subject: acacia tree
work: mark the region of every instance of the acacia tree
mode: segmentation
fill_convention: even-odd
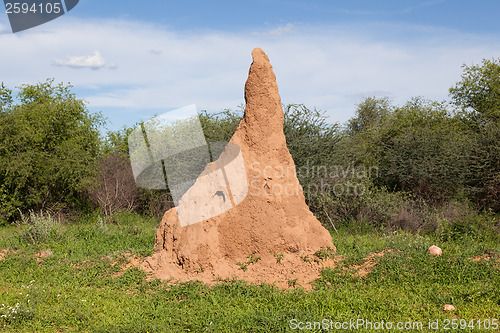
[[[341,138],[340,133],[340,126],[336,123],[329,123],[324,111],[308,108],[302,104],[289,104],[284,107],[284,123],[283,128],[287,143],[288,148],[293,158],[297,168],[304,166],[310,166],[331,165],[336,163],[334,149]]]
[[[99,127],[103,124],[102,116],[89,113],[82,100],[76,98],[71,91],[72,85],[54,84],[54,80],[48,80],[43,83],[22,85],[15,99],[10,91],[2,83],[0,90],[0,221],[8,221],[15,217],[19,210],[40,209],[58,210],[66,208],[83,208],[87,203],[85,189],[95,176],[97,158],[99,153],[100,143]]]
[[[481,115],[488,120],[496,121],[500,120],[500,59],[494,59],[490,60],[484,59],[481,65],[462,66],[463,70],[460,81],[456,83],[454,87],[450,88],[450,95],[454,103],[458,106],[471,111],[477,115]]]
[[[393,108],[390,104],[390,100],[386,97],[381,98],[369,97],[360,102],[357,106],[355,117],[350,119],[347,124],[347,133],[352,136],[358,133],[372,129],[381,125],[387,115],[391,112]]]

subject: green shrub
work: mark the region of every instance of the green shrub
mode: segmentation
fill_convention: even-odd
[[[467,206],[460,214],[453,218],[449,219],[442,219],[440,227],[437,232],[442,241],[455,241],[453,242],[468,240],[479,242],[493,240],[498,242],[500,239],[500,217],[491,211],[477,211]]]
[[[289,104],[284,107],[284,132],[286,139],[288,148],[294,160],[297,170],[303,167],[312,168],[322,166],[329,166],[338,163],[335,147],[341,139],[341,134],[340,127],[337,123],[332,124],[327,121],[327,117],[324,112],[316,109],[310,109],[302,104]],[[306,184],[310,179],[302,175],[302,185]]]
[[[307,202],[310,208],[326,228],[333,227],[332,224],[337,228],[354,232],[368,232],[385,229],[394,226],[390,223],[402,210],[408,207],[410,200],[410,195],[402,193],[390,193],[385,189],[376,187],[368,177],[354,182],[352,180],[342,179],[337,180],[335,184],[337,190],[322,194],[309,196],[306,191]]]
[[[239,111],[233,111],[229,109],[226,109],[218,113],[209,113],[205,110],[201,111],[199,117],[206,140],[209,144],[212,142],[229,142],[240,122],[243,116],[243,106],[239,106]]]
[[[500,87],[500,59],[483,59],[481,64],[469,66],[463,64],[463,72],[460,79],[450,90],[450,96],[454,104],[462,110],[463,117],[466,121],[467,125],[472,130],[477,141],[477,145],[473,149],[473,153],[471,161],[472,175],[469,183],[472,189],[470,198],[483,208],[490,208],[500,213],[500,179]]]
[[[379,103],[387,107],[372,125],[366,125],[356,132],[351,131],[345,142],[344,151],[350,150],[356,164],[367,166],[375,166],[379,167],[379,172],[374,180],[377,185],[386,187],[391,190],[411,192],[423,198],[437,203],[446,201],[464,192],[471,175],[470,165],[472,150],[476,143],[472,133],[463,122],[461,116],[449,113],[446,103],[440,103],[416,98],[401,107],[389,107],[384,99]],[[373,104],[373,99],[368,99],[358,106],[358,114],[367,107],[366,103]]]
[[[90,114],[81,100],[76,98],[69,85],[54,85],[52,79],[44,83],[22,85],[16,99],[12,98],[12,92],[1,85],[0,92],[2,97],[0,119],[0,220],[12,221],[18,216],[18,209],[29,210],[51,210],[55,211],[75,209],[84,209],[89,207],[89,201],[85,193],[86,186],[95,177],[96,161],[100,147],[100,139],[99,128],[103,121],[101,116]]]
[[[30,244],[35,244],[45,242],[61,225],[60,219],[54,218],[48,213],[39,212],[38,214],[30,210],[27,216],[20,212],[20,220],[17,221],[16,224],[19,234],[23,240]]]

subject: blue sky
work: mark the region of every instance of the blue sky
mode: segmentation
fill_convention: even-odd
[[[461,30],[465,32],[490,33],[498,30],[498,1],[442,0],[410,0],[375,1],[371,0],[347,0],[339,1],[332,0],[314,1],[286,0],[224,1],[149,1],[147,5],[138,5],[137,1],[120,1],[119,7],[115,3],[95,0],[82,0],[77,11],[74,15],[83,18],[116,18],[131,19],[162,24],[181,30],[198,29],[209,29],[231,31],[252,30],[261,27],[286,23],[316,25],[366,23],[373,21],[438,26]]]
[[[447,99],[448,90],[460,77],[462,64],[480,63],[482,58],[500,58],[500,2],[495,0],[375,1],[353,1],[255,0],[251,2],[235,1],[111,1],[82,0],[74,9],[59,19],[23,32],[12,35],[5,12],[0,14],[0,80],[10,87],[53,79],[59,82],[71,82],[78,97],[84,98],[90,111],[103,113],[109,120],[108,128],[117,129],[182,106],[196,104],[197,108],[215,112],[228,108],[234,109],[243,102],[243,88],[251,61],[251,50],[260,46],[269,56],[276,74],[283,103],[301,103],[326,111],[331,122],[344,122],[354,115],[356,104],[370,96],[387,96],[396,104],[402,104],[415,95],[438,100]]]

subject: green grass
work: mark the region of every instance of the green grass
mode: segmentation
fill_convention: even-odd
[[[478,240],[475,235],[466,234],[458,239],[453,237],[412,235],[404,233],[353,235],[342,231],[332,235],[338,253],[344,258],[335,269],[324,269],[311,292],[299,288],[282,291],[271,285],[253,285],[237,280],[228,281],[212,287],[196,282],[171,285],[164,281],[148,279],[145,273],[135,267],[120,275],[115,274],[121,269],[114,263],[123,259],[121,253],[128,251],[144,257],[152,253],[157,220],[148,220],[133,214],[123,214],[116,218],[117,224],[104,224],[95,216],[83,218],[77,223],[57,226],[43,242],[26,242],[19,230],[12,226],[0,228],[0,248],[13,250],[0,263],[0,319],[0,332],[270,332],[293,332],[290,322],[293,318],[300,322],[317,322],[326,319],[336,322],[364,319],[374,322],[422,322],[427,329],[428,321],[440,320],[441,327],[447,319],[500,319],[500,246],[496,238]],[[368,275],[362,278],[354,277],[356,266],[363,263],[367,255],[387,249],[394,250],[376,259],[376,264]],[[433,243],[443,248],[443,256],[431,258],[426,251]],[[495,260],[475,262],[467,258],[488,253]],[[40,250],[51,251],[52,255],[38,261],[36,255]],[[443,311],[444,304],[452,304],[457,308],[453,313]],[[323,251],[320,256],[325,257],[330,253]],[[320,332],[311,328],[308,332]],[[436,331],[426,329],[414,331]]]

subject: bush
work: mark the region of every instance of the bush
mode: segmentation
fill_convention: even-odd
[[[331,229],[332,223],[339,229],[348,230],[352,232],[366,232],[377,230],[381,231],[393,226],[391,222],[399,212],[407,207],[409,200],[406,194],[400,193],[391,193],[386,190],[375,187],[369,178],[364,178],[356,180],[348,179],[343,178],[335,180],[336,190],[311,196],[305,191],[310,209],[322,223],[326,227]]]
[[[390,101],[387,97],[382,98],[368,97],[361,103],[357,104],[356,115],[348,121],[346,127],[347,133],[351,136],[378,128],[382,125],[389,113],[393,111],[393,106],[391,106]]]
[[[471,176],[468,183],[471,189],[470,198],[481,208],[486,209],[490,208],[500,214],[500,123],[487,122],[478,126],[474,134],[477,143],[472,147],[471,170]]]
[[[89,189],[92,199],[99,207],[105,216],[110,216],[122,210],[131,211],[137,208],[139,204],[139,196],[140,192],[135,183],[129,158],[116,152],[113,152],[100,157],[98,164],[99,171],[96,184]]]
[[[498,121],[500,118],[500,59],[483,59],[482,65],[462,65],[463,71],[460,81],[456,83],[454,87],[450,88],[450,95],[453,101],[456,105],[465,109],[471,110],[475,113],[474,116],[478,116],[489,121]]]
[[[243,106],[239,106],[240,111],[233,111],[229,109],[226,109],[218,113],[209,113],[205,110],[201,111],[199,117],[206,140],[209,144],[212,142],[229,142],[240,122],[243,116]]]
[[[30,210],[28,215],[24,215],[23,213],[20,213],[20,220],[17,221],[16,224],[19,233],[23,240],[30,244],[34,244],[41,243],[48,239],[61,225],[61,220],[53,217],[48,213],[39,212],[38,214]]]
[[[500,172],[498,172],[490,179],[486,181],[485,186],[484,193],[484,197],[482,197],[482,202],[484,207],[489,207],[495,211],[500,213]]]
[[[159,190],[139,189],[139,205],[136,210],[138,212],[145,215],[152,217],[158,218],[162,218],[165,212],[171,208],[175,206],[171,195],[168,190]]]
[[[416,98],[401,107],[389,107],[384,99],[378,104],[386,106],[385,112],[377,111],[380,115],[372,125],[365,125],[362,130],[356,131],[349,130],[343,144],[344,155],[352,157],[356,165],[371,166],[379,167],[379,172],[374,180],[375,184],[385,187],[393,191],[407,191],[427,200],[438,204],[459,196],[468,190],[468,186],[472,173],[470,166],[473,150],[477,145],[477,141],[460,115],[450,113],[446,104]],[[368,99],[358,106],[358,113],[374,103],[373,99]]]
[[[500,213],[499,197],[500,153],[500,59],[483,59],[482,64],[469,66],[463,64],[463,72],[460,80],[450,90],[450,96],[455,105],[461,109],[468,126],[474,133],[477,143],[473,150],[473,155],[471,159],[472,177],[469,183],[473,190],[470,197],[483,208],[491,208]]]
[[[140,188],[136,185],[131,166],[128,145],[128,136],[137,125],[130,127],[125,127],[121,130],[108,132],[103,149],[99,164],[99,173],[98,180],[93,186],[89,187],[89,191],[94,201],[105,215],[110,216],[117,212],[124,210],[135,211],[153,217],[162,217],[167,210],[173,207],[173,202],[169,190],[155,190]]]
[[[442,241],[463,241],[467,239],[479,242],[491,240],[498,242],[500,239],[500,218],[490,211],[478,211],[466,206],[460,214],[451,219],[443,218],[437,232]]]
[[[18,209],[30,210],[48,210],[57,211],[65,209],[83,209],[90,206],[85,193],[85,189],[95,176],[96,162],[100,147],[99,127],[102,123],[101,115],[91,115],[86,109],[82,100],[77,99],[70,91],[71,87],[60,84],[55,86],[52,79],[44,83],[21,86],[15,104],[10,91],[2,85],[0,89],[1,102],[0,127],[0,221],[11,221],[19,216]]]
[[[340,128],[338,124],[332,124],[327,122],[327,117],[324,112],[316,109],[310,109],[302,104],[289,104],[284,107],[284,133],[287,140],[287,145],[292,155],[297,166],[302,166],[308,163],[311,165],[327,165],[335,161],[332,149],[340,140]]]

